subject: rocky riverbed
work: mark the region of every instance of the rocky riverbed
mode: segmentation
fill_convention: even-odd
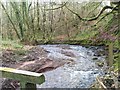
[[[40,73],[42,72],[45,76],[46,79],[44,83],[40,85],[37,85],[38,88],[88,88],[94,83],[97,76],[99,76],[104,75],[106,67],[105,57],[106,55],[104,48],[105,47],[99,47],[93,46],[85,47],[77,45],[66,45],[63,44],[59,45],[41,45],[30,48],[27,52],[28,53],[19,53],[20,55],[17,54],[11,50],[3,51],[3,54],[1,58],[3,60],[3,64],[2,66],[15,68],[18,69],[26,70],[35,72]],[[2,83],[5,88],[9,87],[13,88],[10,83],[14,81],[8,81],[6,85],[6,83]],[[12,85],[16,88],[15,86],[19,87],[19,84],[13,83]],[[16,60],[17,58],[17,62]]]
[[[103,49],[104,48],[96,47],[90,47],[86,48],[81,46],[73,45],[43,45],[39,47],[41,47],[48,51],[49,52],[47,56],[48,58],[56,60],[63,60],[70,63],[68,63],[54,70],[47,72],[44,73],[45,77],[46,77],[46,81],[42,85],[38,85],[39,88],[89,88],[94,82],[97,76],[104,75],[104,71],[106,64],[104,60],[105,60],[105,55]],[[103,63],[102,66],[99,66],[98,62],[99,63]]]

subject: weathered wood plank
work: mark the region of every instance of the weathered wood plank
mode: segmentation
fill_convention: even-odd
[[[6,78],[17,80],[21,82],[29,83],[38,84],[43,84],[41,83],[45,82],[45,78],[43,74],[41,74],[33,72],[21,70],[18,70],[10,68],[4,67],[0,67],[0,72],[2,72],[2,76],[0,76],[2,79],[3,77]]]
[[[110,67],[113,66],[113,58],[114,60],[113,53],[113,43],[110,43],[109,46],[109,53],[108,57],[109,61],[108,60],[109,64]]]

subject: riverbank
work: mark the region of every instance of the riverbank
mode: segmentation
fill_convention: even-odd
[[[70,82],[66,80],[70,78],[68,77],[65,78],[67,79],[62,81],[67,81],[62,83],[61,83],[60,79],[57,82],[54,80],[58,79],[58,75],[60,72],[64,76],[70,75],[74,76],[74,78],[70,80],[73,81],[74,79],[77,80],[79,83],[75,86],[73,83],[73,87],[82,87],[87,87],[90,86],[91,84],[95,79],[94,75],[99,75],[98,73],[102,72],[98,70],[104,66],[103,60],[100,60],[106,57],[100,58],[100,57],[105,55],[104,51],[102,50],[105,48],[101,47],[94,47],[96,46],[88,47],[84,47],[77,45],[68,45],[62,44],[64,45],[49,45],[31,46],[27,46],[23,48],[24,51],[20,50],[12,50],[6,49],[8,50],[3,50],[2,55],[3,53],[2,61],[3,59],[3,65],[1,66],[9,67],[26,70],[40,73],[43,72],[46,76],[47,74],[46,78],[48,78],[44,85],[39,87],[57,87],[54,85],[59,85],[58,88],[65,86],[69,87],[66,85],[70,83]],[[53,77],[53,83],[57,83],[59,83],[58,84],[52,85],[53,84],[49,85],[47,84],[51,82],[49,82],[51,77]],[[84,82],[83,78],[87,80],[91,79],[91,82],[89,82],[88,86],[86,86],[85,82],[86,83],[88,83],[88,81]],[[78,78],[77,75],[82,75],[84,76],[80,79],[78,80]],[[82,81],[81,83],[85,83],[84,84],[80,84],[84,86],[79,86],[80,83],[79,81]],[[89,78],[89,74],[90,74],[94,77]],[[94,68],[96,68],[99,67],[99,69],[95,69],[95,71],[94,72]],[[60,75],[59,79],[60,78],[62,75]],[[8,85],[9,87],[12,85]],[[25,48],[27,49],[25,50],[24,48]],[[101,52],[96,52],[99,51]],[[83,67],[86,66],[88,67]],[[94,51],[94,55],[93,53]],[[88,76],[86,76],[87,74]]]
[[[66,63],[69,67],[69,63],[71,67],[71,63],[72,64],[74,65],[75,63],[73,59],[71,59],[71,57],[76,57],[74,53],[68,52],[71,49],[69,46],[73,46],[77,47],[78,46],[86,48],[89,51],[83,56],[86,56],[90,54],[89,50],[90,50],[95,53],[93,58],[92,59],[98,67],[102,68],[104,64],[103,60],[102,63],[98,57],[103,56],[107,56],[108,54],[108,48],[106,46],[100,45],[96,46],[84,45],[78,45],[58,44],[57,47],[63,49],[63,50],[58,53],[60,53],[65,56],[70,57],[70,58],[66,60],[67,59],[61,59],[58,61],[56,61],[56,58],[54,58],[48,57],[47,59],[48,54],[50,54],[49,47],[47,51],[45,48],[39,46],[43,46],[45,45],[41,44],[43,45],[38,46],[40,45],[33,46],[20,44],[16,42],[3,42],[2,47],[2,56],[1,58],[2,62],[2,66],[8,67],[17,68],[25,70],[28,70],[36,72],[52,73],[54,72],[58,73],[57,72],[65,71],[63,70],[66,66],[64,68],[64,66]],[[119,50],[114,48],[115,58],[116,59],[118,58],[118,54]],[[6,86],[13,88],[10,84],[11,83],[7,83],[8,85]],[[60,54],[53,54],[51,55],[57,56]],[[47,44],[46,42],[46,46],[50,46]],[[67,72],[70,70],[66,70],[65,72]],[[105,73],[106,73],[109,71],[107,70]],[[43,87],[44,85],[43,86],[39,86],[39,87]],[[68,50],[68,51],[64,51],[64,50]],[[73,72],[71,69],[71,73]],[[55,46],[54,44],[51,45]],[[47,76],[48,78],[50,77],[48,76]],[[4,83],[3,86],[5,86]],[[53,50],[55,49],[50,49]],[[54,76],[53,73],[52,75]],[[38,68],[37,66],[38,64]],[[12,80],[11,82],[13,82]],[[39,67],[40,66],[42,67]],[[15,85],[16,87],[16,84]]]

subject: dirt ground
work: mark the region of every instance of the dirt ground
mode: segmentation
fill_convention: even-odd
[[[69,63],[70,62],[66,62],[63,60],[55,60],[47,58],[47,54],[50,53],[43,48],[36,46],[26,46],[22,49],[24,50],[9,50],[11,49],[2,50],[2,55],[0,56],[0,60],[2,60],[2,66],[4,67],[8,67],[17,69],[30,71],[40,73],[52,70],[57,68],[65,64],[65,63]],[[14,90],[19,87],[19,85],[18,81],[14,81],[9,79],[2,79],[0,80],[3,84],[2,85],[2,90],[7,89],[5,88],[10,88]],[[65,53],[69,56],[74,57],[74,55],[70,53],[62,52]]]

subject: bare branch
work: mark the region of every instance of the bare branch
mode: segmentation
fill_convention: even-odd
[[[44,9],[47,10],[55,10],[60,8],[64,8],[62,7],[66,6],[67,2],[66,2],[61,6],[56,8],[48,9]]]
[[[89,12],[87,16],[91,14],[93,12],[101,5],[102,1],[101,1],[93,10]]]
[[[98,77],[96,78],[98,82],[102,87],[103,89],[107,90],[107,87],[103,84],[102,80]]]
[[[113,12],[116,8],[117,6],[113,8],[112,11],[107,13],[98,21],[97,21],[96,25],[97,24],[103,19],[107,16],[113,13]]]
[[[1,5],[7,16],[13,27],[16,33],[18,38],[21,39],[21,38],[14,24],[7,11],[3,4],[0,2]]]
[[[83,18],[77,13],[70,9],[66,6],[65,6],[69,11],[77,16],[80,20],[87,21],[92,21],[98,19],[101,14],[107,9],[119,10],[115,7],[107,6],[103,7],[103,8],[96,17],[90,18]],[[107,16],[107,15],[106,14],[106,16]]]
[[[70,12],[76,15],[79,19],[84,21],[83,17],[82,19],[81,16],[79,14],[70,9],[66,6],[65,6]]]
[[[103,8],[97,16],[90,19],[88,19],[88,21],[92,21],[98,19],[101,14],[107,9],[110,9],[119,10],[115,8],[110,6],[107,6],[103,7]],[[106,16],[108,15],[107,13]]]
[[[72,13],[76,15],[80,20],[85,21],[92,21],[98,19],[101,15],[106,9],[111,9],[119,11],[118,10],[116,7],[108,6],[103,7],[103,8],[99,13],[97,16],[90,18],[82,18],[80,15],[69,8],[68,8],[66,4],[68,3],[66,2],[61,6],[56,8],[48,9],[44,9],[47,10],[54,10],[59,9],[65,7]],[[112,14],[110,13],[112,12],[108,13],[105,15],[104,16],[102,19],[110,14]]]

